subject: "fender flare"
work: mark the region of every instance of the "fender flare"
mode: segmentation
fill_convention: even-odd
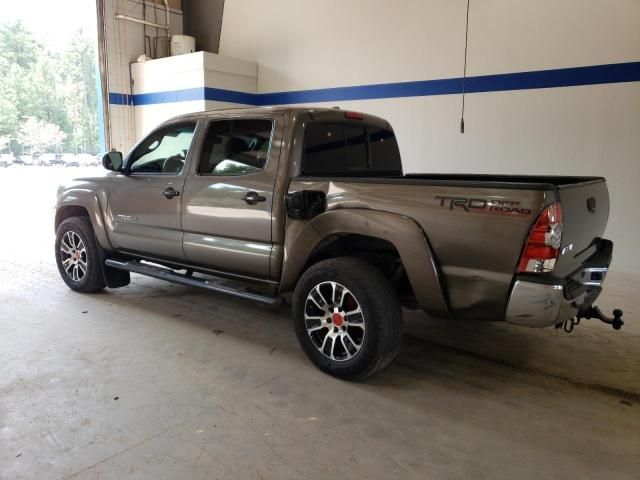
[[[81,189],[71,189],[64,192],[59,199],[56,208],[56,213],[54,227],[55,229],[61,222],[61,214],[65,208],[82,208],[88,213],[88,217],[93,227],[95,237],[99,247],[99,255],[101,268],[107,287],[112,288],[124,287],[130,283],[130,275],[128,271],[118,270],[105,266],[106,251],[114,251],[107,234],[101,203],[106,204],[106,197],[101,201],[98,194]]]
[[[102,204],[106,204],[106,196],[101,200],[99,194],[78,188],[66,190],[59,198],[56,207],[56,211],[54,229],[61,223],[60,217],[62,212],[69,207],[78,208],[82,208],[87,211],[90,220],[92,224],[97,241],[102,248],[109,251],[113,250],[107,234],[103,213]]]
[[[451,316],[443,288],[440,272],[427,237],[421,227],[412,219],[402,215],[381,211],[361,209],[338,209],[323,213],[309,221],[289,221],[286,231],[284,249],[284,257],[280,288],[281,293],[292,291],[306,266],[308,260],[318,245],[329,236],[339,234],[350,234],[365,235],[387,241],[397,249],[416,297],[419,306],[428,313],[436,317],[447,318]]]

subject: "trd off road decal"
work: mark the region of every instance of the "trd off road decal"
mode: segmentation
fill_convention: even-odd
[[[521,207],[521,202],[517,201],[485,199],[479,198],[454,197],[442,196],[436,195],[434,198],[438,200],[441,207],[446,208],[450,210],[459,209],[472,213],[484,213],[514,215],[526,216],[532,213],[532,209]]]

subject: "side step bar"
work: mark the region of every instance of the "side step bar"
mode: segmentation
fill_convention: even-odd
[[[134,261],[122,261],[111,259],[105,259],[106,266],[164,280],[175,283],[203,288],[212,291],[226,294],[237,297],[275,306],[281,304],[281,298],[276,295],[270,295],[252,292],[246,289],[244,285],[234,286],[232,282],[227,280],[214,278],[206,279],[178,273],[170,269],[141,263]]]

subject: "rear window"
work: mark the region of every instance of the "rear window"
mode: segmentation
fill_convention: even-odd
[[[268,119],[236,119],[234,120],[226,120],[212,121],[208,129],[200,157],[198,171],[199,175],[216,175],[220,176],[243,175],[257,172],[264,168],[266,164],[269,150],[272,127],[272,121]]]
[[[313,123],[306,126],[304,142],[302,165],[302,174],[312,176],[326,176],[330,175],[345,176],[402,175],[401,162],[396,139],[392,131],[382,128],[350,123]]]

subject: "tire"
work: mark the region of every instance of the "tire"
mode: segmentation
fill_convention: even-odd
[[[86,217],[70,217],[63,221],[59,226],[56,233],[55,251],[56,261],[60,275],[69,288],[75,291],[83,293],[95,293],[106,287],[100,261],[99,250],[90,220]]]
[[[296,334],[303,350],[312,362],[322,371],[339,378],[356,379],[370,376],[387,366],[399,352],[402,340],[403,322],[400,304],[396,294],[391,285],[380,270],[361,259],[350,257],[339,257],[316,263],[303,274],[294,291],[292,312]]]

